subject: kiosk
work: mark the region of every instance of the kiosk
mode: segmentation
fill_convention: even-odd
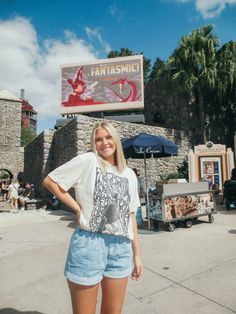
[[[175,224],[180,221],[184,222],[186,228],[190,228],[194,220],[195,220],[200,216],[209,216],[209,221],[211,224],[214,220],[213,214],[216,214],[215,206],[214,191],[209,191],[207,182],[196,182],[192,183],[166,184],[160,184],[154,189],[148,189],[148,213],[149,219],[153,221],[154,229],[158,229],[159,221],[167,225],[169,231],[175,231]]]

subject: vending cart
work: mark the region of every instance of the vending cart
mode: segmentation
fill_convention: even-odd
[[[192,225],[194,220],[201,216],[208,216],[209,222],[211,223],[215,221],[213,216],[216,212],[214,193],[213,191],[209,191],[207,182],[198,182],[194,183],[163,184],[156,185],[156,188],[148,188],[148,218],[153,221],[154,229],[158,229],[160,222],[164,223],[169,231],[174,231],[177,222],[183,221],[186,228],[190,228]]]

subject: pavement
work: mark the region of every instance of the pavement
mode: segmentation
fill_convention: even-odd
[[[189,230],[180,225],[174,232],[168,232],[161,228],[158,232],[150,231],[145,228],[139,230],[139,236],[144,266],[144,273],[140,281],[136,282],[129,280],[123,314],[236,314],[236,211],[225,211],[223,206],[218,205],[218,212],[215,216],[215,223],[208,223],[208,216],[200,217]],[[75,226],[75,219],[73,215],[67,212],[59,210],[55,211],[35,210],[22,211],[16,214],[9,212],[9,204],[0,203],[0,314],[68,314],[72,313],[69,293],[63,271],[69,240]],[[98,303],[100,303],[101,296],[99,292]]]

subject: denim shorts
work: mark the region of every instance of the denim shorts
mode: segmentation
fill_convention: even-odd
[[[98,283],[102,280],[103,276],[111,278],[123,278],[129,276],[132,270],[132,255],[131,242],[128,238],[108,234],[85,231],[78,228],[76,228],[71,238],[69,249],[64,272],[65,276],[69,281],[82,285],[94,285]]]

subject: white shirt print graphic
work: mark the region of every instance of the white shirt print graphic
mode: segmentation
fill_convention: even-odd
[[[96,232],[124,235],[125,237],[128,233],[128,229],[130,214],[129,204],[130,202],[129,189],[129,185],[127,177],[122,177],[110,172],[102,172],[100,168],[97,167],[96,172],[96,176],[94,193],[93,202],[93,210],[91,214],[89,225],[91,231]]]

